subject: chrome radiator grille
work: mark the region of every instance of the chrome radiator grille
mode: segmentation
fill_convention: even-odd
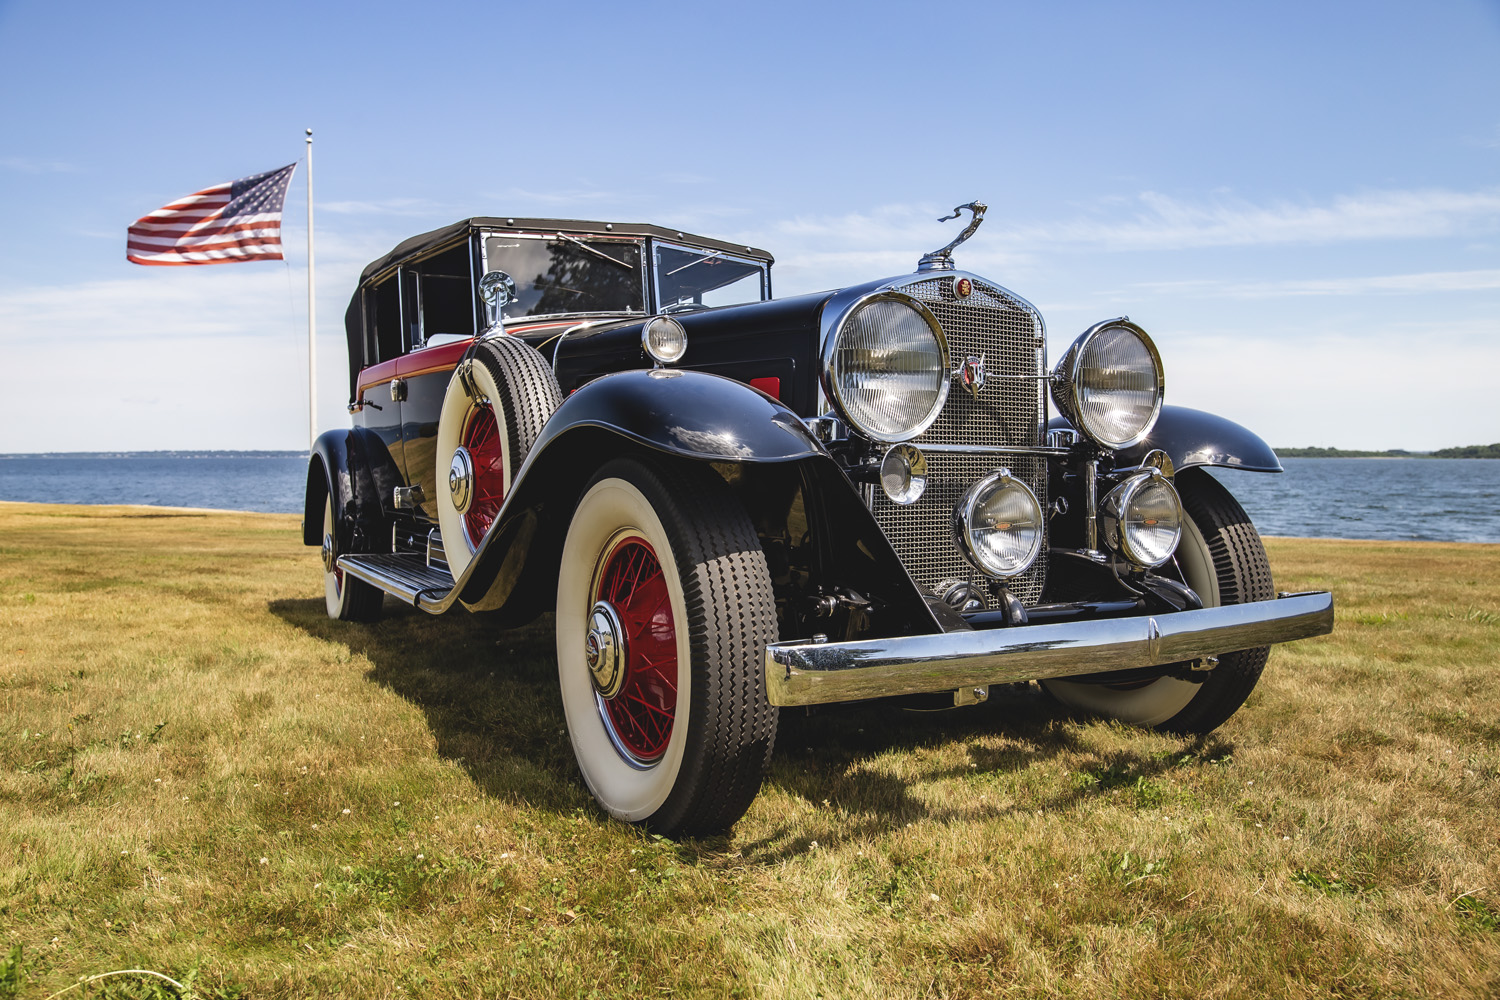
[[[1048,498],[1045,458],[1034,454],[953,454],[924,450],[927,445],[965,445],[998,448],[1039,446],[1045,431],[1045,338],[1041,319],[1030,306],[998,287],[974,279],[971,295],[959,301],[952,290],[957,275],[947,273],[918,278],[898,288],[926,304],[944,329],[954,367],[971,357],[984,357],[987,382],[976,399],[955,383],[942,412],[932,428],[911,442],[925,451],[929,470],[929,486],[919,502],[905,507],[892,503],[877,487],[872,507],[875,517],[914,580],[927,589],[948,578],[978,583],[985,579],[959,551],[953,537],[952,511],[972,484],[1003,466],[1033,489],[1045,512]],[[1046,561],[1044,556],[1026,573],[1010,582],[1010,590],[1026,605],[1038,603],[1045,583]],[[985,593],[987,607],[996,605]]]

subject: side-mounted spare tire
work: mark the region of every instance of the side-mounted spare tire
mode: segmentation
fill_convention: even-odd
[[[1210,733],[1236,712],[1252,691],[1267,662],[1269,646],[1220,654],[1218,666],[1204,674],[1201,683],[1170,677],[1126,683],[1091,683],[1086,680],[1051,680],[1041,682],[1054,697],[1071,708],[1115,718],[1128,723],[1180,734]],[[1229,492],[1204,469],[1192,468],[1181,471],[1173,480],[1182,500],[1185,515],[1182,538],[1175,558],[1183,581],[1194,589],[1209,607],[1271,600],[1276,596],[1270,568],[1260,537],[1248,515]]]
[[[547,359],[523,341],[504,335],[476,343],[470,360],[460,363],[448,385],[439,418],[437,441],[438,519],[448,564],[455,578],[463,573],[499,511],[526,456],[563,397]]]

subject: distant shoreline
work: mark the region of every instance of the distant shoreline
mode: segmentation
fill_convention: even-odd
[[[1274,448],[1280,458],[1365,458],[1458,459],[1500,459],[1500,443],[1487,445],[1476,445],[1446,448],[1430,452],[1422,452],[1394,449],[1383,451],[1356,450],[1316,447],[1294,448]]]

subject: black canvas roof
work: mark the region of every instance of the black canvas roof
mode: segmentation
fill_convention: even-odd
[[[594,234],[652,237],[681,242],[774,263],[772,255],[764,250],[648,224],[559,219],[507,217],[472,217],[404,240],[393,249],[364,268],[345,315],[345,323],[349,357],[350,399],[354,399],[359,371],[365,366],[361,289],[370,281],[388,272],[397,265],[467,239],[471,232],[492,230],[500,232]]]
[[[535,218],[473,217],[402,241],[390,252],[367,265],[360,277],[361,285],[399,263],[464,238],[473,230],[491,230],[534,233],[562,231],[572,233],[590,233],[631,236],[648,236],[684,242],[775,263],[768,251],[649,224],[637,223],[615,223],[582,220]]]

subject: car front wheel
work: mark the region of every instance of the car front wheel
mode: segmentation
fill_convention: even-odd
[[[556,621],[559,680],[570,739],[585,783],[607,813],[669,835],[700,835],[725,831],[743,814],[757,793],[774,741],[777,717],[764,690],[764,647],[777,637],[775,605],[765,558],[748,515],[720,478],[709,469],[696,466],[661,466],[627,458],[608,462],[585,489],[568,527],[559,574]]]
[[[1051,680],[1042,682],[1048,691],[1066,706],[1133,724],[1181,734],[1200,734],[1212,731],[1233,715],[1251,693],[1267,662],[1269,646],[1221,654],[1217,667],[1204,673],[1201,684],[1172,677],[1124,683]],[[1182,499],[1185,515],[1182,536],[1175,558],[1183,582],[1194,589],[1208,607],[1272,600],[1276,595],[1269,564],[1259,536],[1247,514],[1229,492],[1204,469],[1192,468],[1177,474],[1174,483]]]

